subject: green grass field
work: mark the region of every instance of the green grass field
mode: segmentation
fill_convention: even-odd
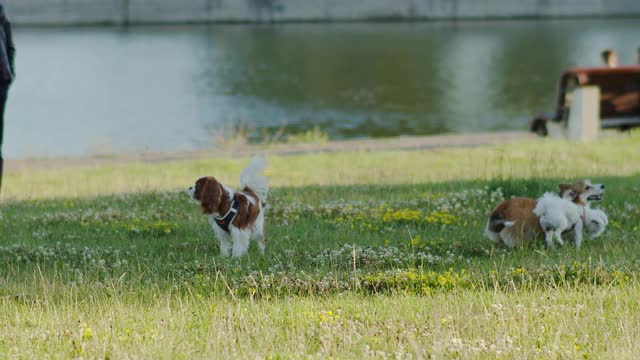
[[[367,358],[634,358],[640,349],[640,227],[640,132],[587,144],[542,141],[502,146],[421,151],[332,153],[268,156],[272,193],[266,220],[267,252],[262,256],[254,243],[247,257],[235,259],[218,257],[218,247],[207,221],[183,190],[202,174],[214,175],[234,187],[248,158],[226,158],[146,164],[126,163],[95,168],[83,167],[24,171],[7,175],[0,205],[0,358]],[[483,235],[485,220],[492,207],[509,196],[538,196],[562,183],[583,178],[607,185],[605,200],[597,206],[609,214],[610,226],[600,238],[586,242],[579,251],[570,246],[548,250],[540,245],[513,251],[493,246]]]

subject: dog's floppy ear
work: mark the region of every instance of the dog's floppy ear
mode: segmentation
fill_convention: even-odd
[[[571,188],[572,188],[572,185],[570,184],[560,184],[559,187],[559,193],[561,197],[562,197],[565,192]]]
[[[215,178],[207,178],[203,186],[201,196],[201,204],[204,214],[211,214],[217,211],[221,201],[222,191],[221,185],[219,183]]]

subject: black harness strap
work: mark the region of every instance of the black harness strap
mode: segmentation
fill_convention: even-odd
[[[214,217],[216,224],[225,231],[229,233],[229,227],[232,222],[235,218],[237,214],[238,210],[238,204],[236,200],[234,199],[231,204],[231,206],[229,210],[224,216],[220,217],[216,216],[217,217]]]

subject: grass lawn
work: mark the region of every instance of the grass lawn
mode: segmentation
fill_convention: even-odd
[[[233,187],[248,158],[227,158],[159,163],[126,163],[108,166],[26,170],[6,176],[0,206],[0,358],[309,358],[425,358],[430,357],[489,358],[634,358],[640,349],[640,243],[640,132],[591,144],[574,144],[544,141],[490,147],[442,149],[426,151],[330,153],[268,156],[272,194],[266,219],[267,251],[263,256],[253,245],[248,256],[240,259],[221,258],[209,224],[183,190],[202,174],[214,175]],[[610,226],[600,238],[586,242],[579,251],[569,246],[547,250],[540,246],[511,251],[493,245],[482,235],[487,215],[496,204],[511,196],[538,196],[561,183],[581,178],[607,184],[605,198],[598,206],[609,214]]]

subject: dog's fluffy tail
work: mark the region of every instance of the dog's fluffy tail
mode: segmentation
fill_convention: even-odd
[[[262,157],[256,156],[251,161],[247,167],[242,172],[240,178],[240,184],[242,189],[249,187],[257,194],[261,202],[265,204],[269,192],[268,179],[262,173],[267,165],[267,161]]]
[[[487,223],[485,229],[485,235],[495,243],[499,243],[503,240],[501,240],[500,232],[506,228],[512,226],[516,223],[512,221],[508,221],[500,219],[490,219]]]
[[[494,233],[500,233],[505,227],[509,227],[513,226],[516,222],[504,219],[500,216],[493,214],[490,217],[486,227],[486,230]]]

